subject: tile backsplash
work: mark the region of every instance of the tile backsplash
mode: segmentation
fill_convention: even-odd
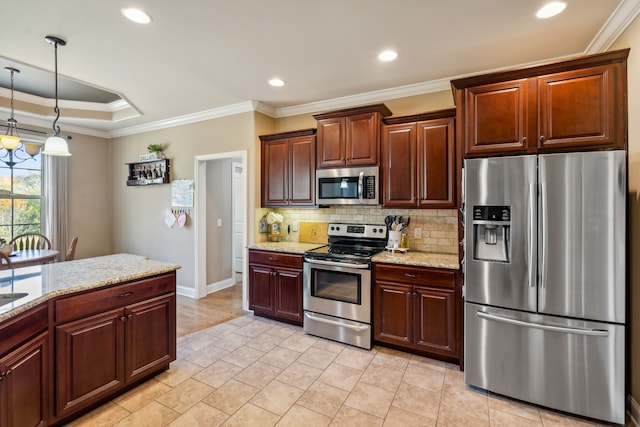
[[[268,211],[274,211],[283,215],[284,219],[283,225],[284,231],[283,240],[292,241],[298,241],[298,232],[293,231],[294,225],[304,221],[323,222],[340,222],[351,223],[384,224],[384,220],[387,215],[400,215],[411,218],[410,224],[406,231],[408,235],[410,249],[428,252],[458,254],[458,213],[456,209],[390,209],[378,207],[354,207],[336,206],[327,208],[307,209],[293,209],[287,208],[275,209],[261,208],[256,210],[255,218],[256,242],[266,241],[268,236],[264,233],[259,233],[259,221]]]

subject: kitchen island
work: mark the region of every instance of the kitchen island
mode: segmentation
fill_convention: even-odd
[[[176,353],[175,303],[176,271],[179,265],[155,261],[136,255],[119,254],[54,264],[0,271],[0,303],[10,301],[0,307],[0,405],[3,409],[0,425],[54,425],[64,423],[168,368]]]

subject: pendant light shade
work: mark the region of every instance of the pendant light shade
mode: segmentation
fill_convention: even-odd
[[[67,141],[63,138],[59,136],[49,136],[45,142],[44,149],[42,152],[42,154],[54,156],[71,156],[68,150],[68,146]]]
[[[47,42],[54,45],[55,53],[55,106],[54,111],[56,114],[53,124],[53,128],[54,134],[46,139],[43,153],[44,155],[61,156],[70,156],[67,142],[64,138],[60,136],[60,127],[56,125],[60,115],[60,111],[58,105],[58,76],[57,53],[58,45],[65,46],[66,42],[58,37],[52,36],[46,36],[45,38]]]

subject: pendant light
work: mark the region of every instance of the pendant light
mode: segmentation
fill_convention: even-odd
[[[5,70],[11,73],[10,82],[11,80],[11,101],[10,103],[11,113],[10,117],[7,121],[7,131],[5,135],[0,136],[0,147],[9,150],[15,150],[19,146],[21,139],[17,127],[17,122],[14,116],[14,73],[21,73],[18,69],[11,67],[5,67]]]
[[[70,156],[66,139],[60,136],[60,127],[56,125],[60,115],[60,111],[58,105],[58,76],[57,53],[58,45],[65,46],[67,42],[57,37],[48,35],[45,38],[47,42],[54,45],[55,51],[55,106],[54,111],[56,114],[53,124],[53,128],[54,134],[46,139],[43,152],[42,153],[46,155],[57,156]]]

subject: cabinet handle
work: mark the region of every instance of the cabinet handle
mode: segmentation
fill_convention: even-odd
[[[405,273],[404,275],[407,277],[411,278],[415,278],[418,276],[415,274]]]
[[[526,143],[527,142],[527,138],[525,137],[522,138],[522,143]]]
[[[118,295],[117,298],[122,298],[127,297],[133,295],[134,292],[132,291],[128,291],[130,292],[123,293]]]
[[[269,259],[268,257],[269,261],[276,261],[279,259],[277,258],[269,257]]]
[[[122,322],[126,321],[126,317],[124,316],[122,316],[118,319]]]
[[[10,369],[8,369],[5,374],[5,377],[8,377],[12,372],[12,370]]]
[[[0,382],[1,382],[3,381],[5,376],[4,374],[0,374]]]
[[[132,312],[131,314],[130,312],[127,316],[126,314],[127,319],[131,319],[133,316]]]
[[[413,294],[414,299],[415,298],[417,297],[417,293],[415,291]]]
[[[545,141],[545,137],[546,136],[542,135],[539,137],[539,141],[541,142],[544,142]]]

